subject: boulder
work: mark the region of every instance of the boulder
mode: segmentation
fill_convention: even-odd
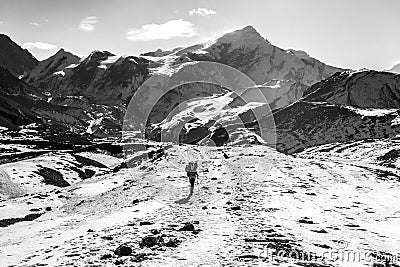
[[[169,239],[165,244],[166,247],[177,247],[179,245],[180,241],[176,238],[169,238]]]
[[[131,255],[133,251],[131,247],[130,247],[125,244],[120,245],[116,250],[115,248],[114,254],[118,255],[119,256],[129,256]]]
[[[195,231],[195,229],[194,225],[190,223],[186,223],[183,227],[178,230],[181,231]]]
[[[143,237],[141,242],[140,245],[140,246],[145,247],[151,247],[162,244],[160,238],[154,235],[148,235],[144,237]]]

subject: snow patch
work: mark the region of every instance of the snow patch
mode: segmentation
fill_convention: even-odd
[[[110,56],[105,60],[101,61],[101,63],[99,64],[103,65],[112,64],[116,62],[120,57],[121,56]]]
[[[91,197],[108,191],[112,189],[122,185],[124,181],[124,177],[118,176],[120,177],[116,177],[113,179],[105,180],[92,183],[90,183],[82,184],[79,189],[75,190],[75,193],[80,195],[89,196]]]
[[[397,111],[396,109],[364,109],[347,106],[346,108],[359,114],[363,116],[382,116],[393,113]]]
[[[62,70],[55,72],[52,74],[56,75],[65,76],[65,72]]]
[[[65,67],[67,69],[71,69],[76,67],[80,64],[71,64]]]

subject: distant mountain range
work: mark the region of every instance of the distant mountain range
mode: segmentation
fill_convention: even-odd
[[[275,144],[280,151],[291,153],[316,144],[371,138],[393,137],[397,134],[397,109],[399,109],[400,81],[399,75],[389,72],[345,70],[324,64],[303,51],[285,50],[273,45],[259,34],[252,26],[247,27],[224,35],[212,42],[165,51],[159,50],[142,54],[138,56],[131,55],[119,56],[107,51],[93,51],[87,58],[80,58],[62,49],[47,59],[39,62],[28,52],[3,35],[0,36],[0,92],[2,96],[0,104],[0,126],[15,128],[32,123],[63,127],[67,130],[102,137],[119,136],[128,103],[140,85],[154,75],[168,77],[189,68],[195,69],[204,61],[221,63],[241,71],[254,81],[255,87],[245,89],[238,94],[217,86],[197,84],[182,86],[164,95],[150,113],[148,137],[159,141],[162,130],[178,131],[182,142],[196,143],[215,138],[215,131],[221,124],[228,129],[236,129],[228,139],[233,143],[240,144],[250,137],[261,142],[260,127],[269,127],[277,132]],[[271,114],[265,114],[265,125],[255,119],[252,109],[262,108],[266,103],[260,100],[260,94],[266,99],[274,117],[274,126],[270,118]],[[190,101],[194,98],[198,100],[172,114],[173,109],[183,101]],[[235,127],[238,117],[246,127]],[[221,103],[225,103],[230,109],[219,109]],[[149,104],[144,100],[137,105]],[[372,112],[370,108],[379,109]],[[192,120],[187,121],[189,114]]]

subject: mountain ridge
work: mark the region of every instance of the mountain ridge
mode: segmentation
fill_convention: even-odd
[[[277,91],[272,95],[281,100],[273,99],[271,100],[278,109],[299,99],[305,88],[315,82],[320,80],[341,69],[329,66],[313,58],[301,59],[292,52],[284,50],[271,44],[264,38],[251,26],[247,26],[241,29],[223,35],[210,44],[197,44],[181,49],[177,48],[165,53],[160,50],[142,54],[144,56],[118,56],[106,51],[94,51],[71,68],[58,69],[58,73],[45,71],[50,74],[43,83],[33,80],[33,84],[46,91],[58,95],[81,95],[89,99],[103,99],[109,101],[109,95],[102,97],[103,92],[95,89],[101,87],[103,83],[108,84],[110,70],[118,68],[124,82],[115,81],[108,86],[114,103],[118,102],[117,96],[120,95],[122,101],[127,101],[144,80],[158,73],[162,74],[165,69],[168,73],[175,65],[185,64],[185,62],[208,61],[223,63],[241,71],[261,86],[273,80],[280,80],[283,94]],[[130,66],[126,57],[139,62],[137,67]],[[28,80],[31,75],[35,70],[27,74]],[[118,65],[123,61],[125,67]],[[110,76],[119,76],[115,73]],[[95,91],[97,96],[92,95]],[[134,77],[129,79],[129,75]]]
[[[59,111],[50,113],[48,109],[36,109],[36,113],[41,117],[57,123],[68,125],[74,130],[86,132],[103,137],[121,130],[122,118],[131,97],[147,79],[159,75],[166,78],[194,71],[205,61],[221,63],[240,70],[255,81],[256,87],[245,89],[238,95],[208,86],[195,86],[196,89],[184,88],[182,92],[172,92],[160,98],[148,121],[157,125],[147,133],[158,141],[160,129],[171,126],[171,133],[178,130],[177,126],[184,128],[182,140],[185,141],[185,135],[189,135],[192,142],[201,140],[207,136],[213,137],[213,133],[220,123],[227,123],[234,131],[235,139],[232,143],[241,143],[249,137],[253,138],[260,133],[256,124],[248,129],[242,126],[236,128],[238,118],[246,125],[250,125],[254,119],[251,108],[260,109],[267,106],[275,111],[278,132],[288,131],[287,124],[289,117],[281,115],[296,110],[293,118],[301,124],[303,119],[297,114],[310,114],[323,127],[316,114],[307,110],[319,110],[324,114],[329,111],[347,114],[349,121],[363,125],[362,116],[350,109],[343,113],[340,106],[354,106],[360,108],[393,108],[399,106],[386,100],[385,105],[376,100],[383,97],[378,94],[376,98],[370,99],[363,104],[355,105],[353,100],[348,102],[346,97],[342,97],[343,92],[352,88],[368,88],[372,92],[376,83],[386,87],[381,90],[387,92],[388,82],[393,80],[394,88],[391,92],[396,92],[398,79],[394,74],[362,71],[348,71],[326,65],[301,50],[285,50],[271,44],[265,39],[250,25],[241,29],[223,35],[212,43],[195,45],[165,53],[160,50],[141,56],[126,55],[119,56],[107,51],[94,50],[85,58],[80,59],[62,49],[47,59],[40,62],[36,68],[25,76],[23,80],[31,83],[49,96],[48,103]],[[277,145],[284,152],[293,153],[304,147],[315,144],[311,141],[312,134],[304,138],[299,135],[290,137],[278,135]],[[186,119],[175,123],[172,115],[167,115],[182,101],[189,101],[194,96],[203,99],[196,102],[196,109],[206,112],[198,118],[192,118],[191,122],[184,122],[188,117],[185,112],[194,113],[188,110],[172,114]],[[227,102],[229,109],[220,114],[213,114],[213,107],[220,108],[218,103],[219,99]],[[278,144],[293,142],[294,139],[303,144],[289,148]],[[322,139],[318,144],[342,140],[337,138]],[[348,80],[358,76],[353,87],[348,87]],[[146,105],[147,98],[144,94],[137,105]],[[371,132],[359,138],[378,136]],[[325,102],[323,105],[303,104]],[[302,125],[310,130],[315,126]],[[187,95],[181,93],[187,90]]]
[[[23,73],[32,69],[37,65],[39,61],[26,49],[24,49],[16,43],[7,35],[0,33],[0,65],[8,69],[16,76],[23,75]]]

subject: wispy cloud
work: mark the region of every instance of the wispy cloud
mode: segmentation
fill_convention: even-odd
[[[38,23],[36,22],[35,22],[31,22],[28,24],[38,27],[42,26]]]
[[[217,12],[211,9],[201,8],[196,8],[198,9],[193,9],[189,11],[189,15],[193,16],[194,15],[204,16],[215,15],[216,13]]]
[[[162,24],[147,24],[142,26],[141,29],[133,28],[127,32],[127,39],[133,41],[138,41],[161,40],[165,40],[170,39],[176,37],[192,37],[197,35],[196,29],[192,23],[188,21],[181,19],[177,19],[179,20],[174,20],[168,21]]]
[[[57,45],[47,43],[43,42],[27,42],[23,44],[22,47],[26,49],[31,49],[48,50],[56,50],[58,48]]]
[[[89,16],[87,17],[81,21],[79,25],[79,29],[83,31],[90,32],[94,30],[95,28],[95,26],[94,26],[98,21],[98,17],[94,16]]]

